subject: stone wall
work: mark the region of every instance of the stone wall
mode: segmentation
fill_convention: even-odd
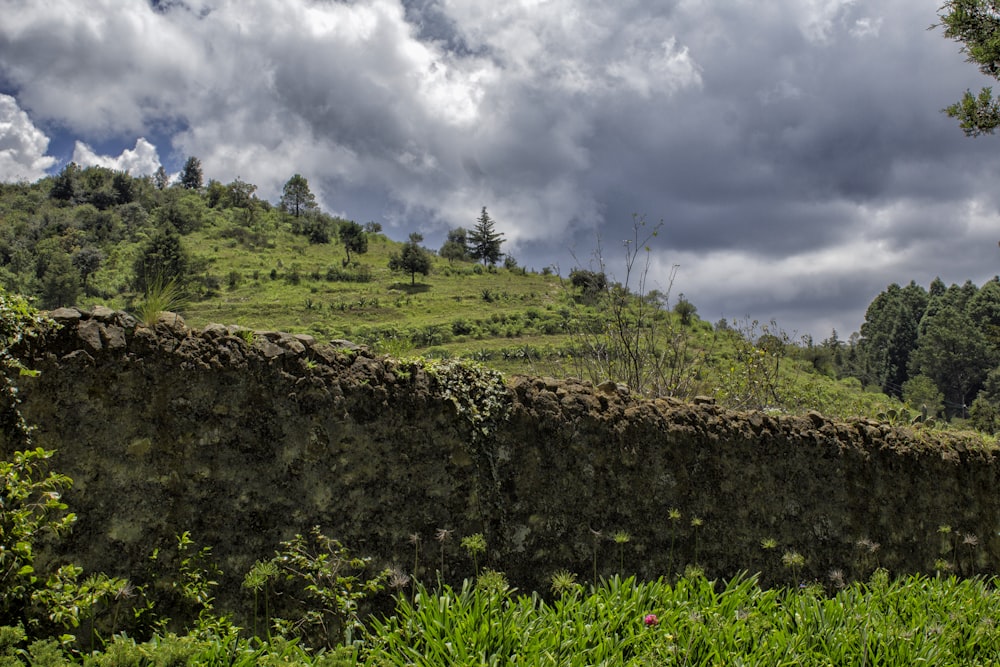
[[[125,314],[98,307],[90,311],[61,309],[50,314],[57,323],[24,354],[41,375],[19,379],[24,415],[38,427],[37,444],[57,451],[53,466],[76,481],[66,498],[80,519],[62,554],[92,571],[129,576],[146,566],[152,548],[169,546],[182,530],[212,549],[231,595],[254,560],[271,556],[281,540],[315,526],[377,562],[413,569],[412,534],[422,538],[421,577],[432,583],[441,561],[436,529],[454,530],[454,539],[444,547],[448,579],[471,575],[472,564],[458,546],[459,537],[482,531],[489,541],[488,561],[522,590],[545,590],[551,573],[564,568],[590,580],[596,555],[599,574],[634,573],[652,579],[697,562],[711,576],[730,576],[741,570],[761,571],[764,582],[787,582],[791,576],[826,581],[831,570],[864,577],[878,564],[896,572],[932,571],[943,556],[966,574],[996,571],[1000,556],[1000,511],[996,455],[974,439],[930,430],[898,429],[871,421],[833,422],[816,413],[801,417],[728,412],[708,401],[639,400],[616,385],[515,376],[500,385],[503,417],[483,424],[488,394],[457,397],[437,373],[418,363],[389,360],[346,342],[320,344],[310,337],[211,325],[196,332],[170,314],[150,329]],[[783,567],[782,554],[794,550],[806,558],[801,570]],[[625,530],[631,539],[621,547],[610,538]]]

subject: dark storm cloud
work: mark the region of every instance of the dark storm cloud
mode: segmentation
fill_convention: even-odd
[[[157,154],[173,161],[199,155],[208,174],[223,181],[239,176],[260,186],[260,194],[273,199],[293,172],[307,176],[325,208],[349,217],[382,221],[398,238],[419,229],[435,247],[449,227],[472,224],[484,204],[506,233],[510,249],[524,266],[573,265],[570,248],[583,260],[600,239],[615,259],[635,213],[666,223],[655,249],[654,281],[666,284],[672,265],[681,264],[673,292],[683,291],[709,320],[724,316],[783,317],[797,330],[856,329],[869,300],[890,282],[982,280],[995,272],[998,156],[991,140],[969,141],[938,111],[983,79],[938,32],[925,30],[936,18],[937,2],[826,0],[717,3],[555,0],[490,4],[475,0],[365,0],[351,3],[296,0],[150,2],[22,2],[8,2],[0,29],[0,76],[17,102],[11,112],[95,146],[140,147],[137,137],[165,137],[156,153],[142,144],[145,166]],[[80,151],[91,162],[131,158]]]

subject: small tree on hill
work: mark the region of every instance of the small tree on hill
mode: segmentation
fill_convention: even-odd
[[[309,187],[307,179],[296,173],[284,186],[280,206],[282,211],[290,213],[296,217],[317,208],[315,197]]]
[[[503,234],[495,231],[495,223],[490,217],[485,206],[484,206],[475,226],[468,234],[469,256],[476,260],[482,260],[484,265],[495,265],[500,259],[502,255],[500,248],[504,241]]]
[[[447,239],[440,249],[439,254],[442,258],[446,259],[451,263],[457,260],[462,261],[469,259],[467,231],[463,227],[459,227],[449,231],[447,235]]]
[[[352,221],[348,221],[341,224],[338,234],[341,241],[344,244],[347,255],[346,264],[351,263],[351,252],[358,254],[363,254],[367,252],[368,246],[367,236],[362,225]]]
[[[429,273],[431,266],[431,258],[429,252],[418,244],[424,240],[419,233],[411,233],[408,242],[404,245],[401,253],[392,253],[388,265],[393,272],[403,272],[411,274],[411,285],[415,283],[415,275],[419,273],[425,276]]]

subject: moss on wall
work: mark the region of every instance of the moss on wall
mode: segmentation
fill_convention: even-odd
[[[414,533],[425,542],[419,577],[432,582],[440,562],[434,535],[438,528],[455,530],[456,539],[444,548],[448,578],[471,575],[472,565],[458,547],[458,537],[484,531],[489,542],[487,560],[523,589],[545,589],[551,573],[566,568],[589,580],[596,559],[598,574],[636,573],[649,578],[677,572],[695,562],[712,576],[729,576],[741,570],[761,571],[765,582],[787,582],[794,577],[827,581],[831,570],[864,577],[877,565],[895,572],[934,571],[944,559],[964,574],[996,571],[1000,554],[996,453],[971,437],[901,428],[869,421],[833,422],[816,413],[801,417],[726,412],[709,401],[638,400],[619,385],[515,376],[503,383],[494,374],[459,365],[432,366],[386,359],[344,341],[321,345],[309,337],[212,325],[196,332],[172,315],[148,329],[126,314],[97,307],[89,312],[63,308],[50,314],[58,322],[25,351],[40,376],[20,379],[24,415],[38,427],[37,444],[57,451],[55,466],[76,481],[68,501],[81,518],[61,554],[91,570],[136,577],[154,547],[167,547],[182,530],[209,547],[226,575],[219,599],[240,595],[238,583],[255,560],[272,555],[279,542],[315,525],[378,562],[412,569]],[[781,558],[792,551],[805,557],[802,567],[788,568]],[[620,530],[630,534],[626,545],[610,539]]]

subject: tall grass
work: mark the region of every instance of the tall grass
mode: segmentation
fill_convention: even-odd
[[[362,652],[364,665],[740,665],[978,665],[1000,660],[1000,633],[995,620],[1000,612],[1000,600],[992,580],[933,579],[921,576],[892,580],[881,570],[867,583],[858,583],[827,596],[819,587],[762,590],[753,576],[741,576],[722,584],[700,576],[683,578],[672,584],[663,580],[645,583],[615,577],[583,594],[576,589],[548,603],[536,594],[515,597],[478,590],[468,582],[458,589],[445,588],[435,593],[419,588],[412,603],[401,596],[394,616],[370,622],[370,635]]]
[[[185,300],[182,288],[175,279],[166,280],[160,275],[150,281],[142,300],[137,309],[137,315],[139,320],[148,327],[154,326],[163,312],[174,312],[183,307]]]

